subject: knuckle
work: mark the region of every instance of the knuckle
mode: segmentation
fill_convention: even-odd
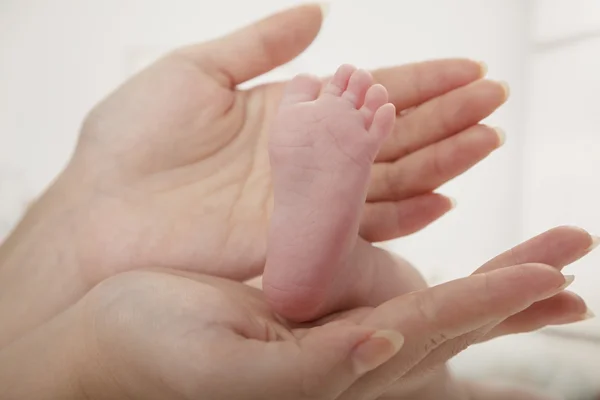
[[[422,323],[434,329],[434,331],[437,326],[437,314],[434,307],[435,302],[432,296],[430,291],[426,290],[422,290],[420,291],[414,292],[410,295],[412,296],[411,303],[413,303],[414,309],[418,314],[418,316]]]
[[[424,290],[412,294],[412,299],[413,309],[418,313],[419,325],[425,327],[425,332],[428,332],[426,337],[423,338],[422,350],[426,355],[450,339],[448,335],[439,325],[437,312],[436,311],[435,300],[432,296],[430,291]]]
[[[438,332],[429,336],[426,340],[423,347],[424,352],[427,354],[437,348],[441,345],[449,340],[449,337],[443,333],[439,332]]]
[[[476,343],[481,335],[477,331],[469,334],[463,335],[453,340],[449,343],[449,350],[448,359],[449,359],[457,355],[472,345]]]

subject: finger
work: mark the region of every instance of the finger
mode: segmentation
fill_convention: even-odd
[[[427,371],[437,368],[455,355],[462,351],[472,344],[482,342],[487,334],[502,322],[522,314],[535,307],[535,305],[545,301],[541,300],[513,315],[498,319],[477,329],[449,340],[436,348],[421,361],[418,366],[407,374],[407,378],[420,375]],[[563,293],[564,288],[568,286],[573,280],[567,279],[560,288],[555,291],[549,299],[555,298]]]
[[[204,72],[211,75],[220,82],[223,86],[232,87],[269,71],[293,59],[308,47],[320,30],[323,18],[322,10],[319,5],[309,4],[286,10],[261,20],[228,35],[207,43],[190,46],[177,50],[176,54],[185,56],[197,65]]]
[[[493,328],[490,332],[480,339],[480,342],[489,340],[499,336],[519,333],[532,332],[542,328],[548,325],[559,325],[572,323],[582,321],[590,318],[594,315],[589,311],[585,302],[581,297],[572,292],[564,291],[550,298],[535,303],[525,310],[509,318],[499,325]]]
[[[591,236],[588,232],[578,227],[562,226],[550,230],[539,235],[529,240],[494,258],[483,265],[474,273],[484,272],[512,265],[533,262],[551,265],[559,269],[559,270],[584,256],[594,249],[600,242],[599,238]]]
[[[417,232],[436,220],[449,211],[455,206],[452,200],[442,195],[432,193],[427,193],[396,202],[386,202],[366,203],[363,212],[360,228],[360,235],[369,242],[377,242],[389,240]]]
[[[567,265],[589,253],[597,244],[597,240],[584,230],[574,227],[563,226],[553,229],[535,237],[504,253],[485,264],[475,272],[475,274],[517,264],[533,262],[550,265],[560,271]],[[507,334],[530,331],[534,327],[538,329],[547,325],[556,323],[557,318],[562,319],[564,324],[574,318],[580,320],[585,313],[577,310],[586,306],[583,300],[571,297],[564,298],[569,295],[558,295],[557,299],[548,299],[533,305],[528,309],[519,314],[497,324],[489,326],[489,331],[481,340],[485,340],[489,337],[494,337],[503,333]],[[568,300],[566,306],[572,307],[569,309],[548,309],[548,305],[555,307]],[[570,314],[577,311],[577,315]]]
[[[339,323],[333,323],[328,325],[312,328],[295,340],[264,342],[247,340],[242,342],[237,351],[240,357],[225,357],[227,371],[246,371],[246,373],[236,376],[236,385],[227,385],[228,389],[227,398],[246,398],[248,393],[253,393],[261,398],[293,399],[308,398],[331,399],[336,398],[361,376],[383,364],[396,354],[403,344],[402,336],[392,331],[380,331],[362,326]]]
[[[446,182],[463,173],[483,159],[502,144],[501,140],[496,130],[486,126],[476,125],[454,136],[415,152],[392,163],[377,163],[373,165],[367,201],[396,201],[417,195],[433,191]]]
[[[482,64],[468,59],[443,59],[387,68],[377,70],[372,73],[376,82],[385,86],[389,93],[389,101],[395,105],[398,111],[412,107],[479,79],[484,76],[486,67]]]
[[[464,381],[462,384],[465,394],[469,400],[504,400],[508,399],[515,400],[560,400],[561,398],[549,393],[545,393],[533,388],[525,387],[519,387],[515,385],[508,385],[500,383],[490,383]]]
[[[380,388],[380,393],[384,392],[391,384],[404,375],[436,348],[448,341],[474,331],[497,320],[513,315],[526,308],[534,302],[550,296],[560,290],[565,281],[561,273],[549,266],[538,264],[528,264],[501,269],[454,281],[429,289],[411,293],[389,301],[374,310],[363,322],[366,325],[383,329],[389,329],[400,332],[405,339],[403,347],[392,360],[361,378],[351,390],[353,395],[347,399],[370,398],[374,397],[360,397],[375,387]],[[448,359],[454,355],[456,349],[448,349]]]
[[[588,233],[578,228],[566,227],[559,227],[538,236],[522,244],[511,251],[507,252],[493,260],[492,269],[488,263],[474,273],[492,270],[494,265],[501,269],[508,262],[524,263],[531,262],[544,263],[560,270],[566,265],[588,253],[598,243]],[[500,335],[510,334],[533,331],[548,325],[570,323],[583,320],[593,316],[588,311],[586,304],[580,297],[573,293],[567,292],[561,292],[552,297],[533,304],[522,312],[484,328],[484,334],[479,338],[463,338],[462,341],[484,341]],[[429,368],[444,358],[431,354],[425,365]]]
[[[394,132],[386,142],[379,154],[377,161],[392,161],[418,150],[447,138],[480,122],[505,102],[508,96],[508,89],[506,84],[488,80],[480,80],[435,98],[425,103],[406,115],[398,117]]]

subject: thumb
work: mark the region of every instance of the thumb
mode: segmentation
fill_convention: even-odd
[[[320,30],[324,14],[322,7],[317,4],[308,4],[283,11],[261,20],[228,35],[209,42],[190,46],[178,50],[177,54],[186,56],[199,66],[202,70],[212,76],[225,86],[232,87],[265,73],[295,58],[311,44]]]
[[[254,343],[254,351],[245,350],[248,359],[252,360],[252,381],[266,398],[281,398],[290,399],[305,398],[336,399],[352,385],[355,381],[366,373],[375,369],[391,359],[402,348],[404,341],[403,336],[393,330],[380,330],[347,324],[334,322],[326,325],[306,330],[304,335],[297,340],[266,343]],[[249,355],[255,352],[254,356]]]

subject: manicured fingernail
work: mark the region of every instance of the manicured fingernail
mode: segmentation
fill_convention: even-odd
[[[447,197],[451,204],[451,208],[450,208],[451,210],[455,208],[456,208],[457,204],[457,203],[456,199],[455,199],[451,197]]]
[[[586,312],[587,313],[584,313],[581,319],[582,321],[591,319],[595,317],[596,315],[588,308]]]
[[[330,3],[326,2],[319,2],[318,4],[321,9],[322,17],[322,19],[324,19],[328,16],[330,9]]]
[[[575,278],[575,276],[573,275],[564,275],[565,282],[557,289],[559,292],[564,290],[572,284]]]
[[[404,343],[404,338],[400,333],[390,330],[381,330],[376,332],[367,340],[359,345],[354,351],[352,356],[352,360],[355,372],[359,376],[375,369],[391,359],[402,347]]]
[[[487,75],[488,70],[488,66],[485,62],[481,61],[478,61],[478,63],[480,66],[480,77],[483,77]]]
[[[555,289],[551,291],[549,291],[547,297],[544,298],[549,298],[555,296],[560,293],[561,293],[568,287],[572,284],[576,276],[572,275],[564,275],[563,277],[564,279],[564,283]]]
[[[506,141],[506,135],[503,129],[502,129],[498,127],[494,127],[493,129],[498,137],[498,143],[497,147],[501,147]]]
[[[584,321],[589,320],[595,318],[596,315],[588,308],[585,313],[581,314],[577,316],[572,316],[556,320],[556,321],[552,322],[553,325],[563,325],[575,323]]]
[[[591,245],[588,247],[587,252],[590,252],[600,245],[600,237],[593,235],[591,235],[592,241]]]
[[[507,82],[503,81],[498,81],[498,83],[502,86],[505,93],[504,101],[505,100],[507,100],[509,98],[510,94],[510,87]]]

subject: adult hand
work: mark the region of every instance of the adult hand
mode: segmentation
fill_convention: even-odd
[[[421,290],[427,287],[426,283],[413,267],[400,258],[394,257],[387,252],[369,245],[360,252],[360,256],[352,260],[360,265],[366,271],[371,271],[361,278],[360,285],[351,285],[339,306],[343,309],[369,305],[376,307],[396,296]],[[502,393],[511,393],[511,398],[522,400],[539,398],[540,394],[532,394],[521,389],[496,387],[488,388],[484,385],[459,382],[453,378],[445,368],[440,368],[433,373],[425,373],[442,361],[433,355],[424,364],[430,368],[417,368],[410,374],[400,379],[400,375],[395,376],[395,368],[390,366],[388,382],[379,382],[382,391],[389,385],[385,398],[433,400],[441,398],[454,399],[489,399],[501,398]],[[550,265],[559,270],[589,253],[598,243],[598,238],[593,238],[585,231],[572,227],[559,227],[546,232],[525,242],[493,259],[477,270],[476,274],[523,263],[542,263]],[[566,291],[538,302],[507,319],[491,325],[485,330],[479,332],[479,336],[464,337],[462,342],[454,343],[456,353],[466,345],[487,340],[502,335],[533,331],[550,324],[565,324],[580,321],[590,316],[584,301],[574,293]],[[387,326],[390,315],[381,319],[383,326]],[[390,271],[396,271],[396,279],[390,278]],[[303,293],[309,294],[310,290],[304,288]],[[395,315],[398,310],[390,310]]]
[[[3,284],[0,317],[3,323],[0,345],[7,343],[23,332],[58,313],[81,297],[90,287],[110,275],[131,268],[153,265],[195,270],[241,280],[260,273],[264,260],[264,241],[270,196],[270,177],[264,145],[265,131],[282,89],[279,84],[258,87],[248,92],[234,91],[234,85],[290,59],[305,48],[315,36],[322,20],[318,8],[311,5],[280,14],[251,28],[213,42],[176,51],[140,74],[97,107],[86,121],[79,146],[69,166],[45,196],[34,207],[0,253],[0,280]],[[414,231],[443,214],[450,206],[449,200],[431,193],[437,186],[467,169],[500,144],[494,131],[475,124],[504,101],[506,94],[501,84],[480,80],[480,65],[467,60],[447,60],[377,71],[374,76],[386,86],[399,111],[419,104],[415,111],[398,117],[398,129],[379,155],[360,233],[368,240],[382,240]],[[398,281],[415,274],[405,263]]]
[[[314,38],[322,20],[318,9],[310,5],[278,15],[226,38],[175,52],[149,68],[106,100],[87,119],[80,143],[71,164],[18,228],[0,253],[3,302],[0,306],[3,327],[0,344],[4,344],[64,309],[99,281],[114,273],[151,264],[201,271],[236,278],[246,278],[260,273],[263,264],[264,241],[270,194],[269,170],[263,144],[265,130],[280,95],[281,85],[262,86],[247,92],[235,91],[233,85],[295,57]],[[387,86],[399,111],[418,105],[417,110],[397,118],[398,130],[380,153],[360,233],[368,240],[381,240],[412,232],[443,214],[451,206],[446,199],[429,192],[484,157],[500,143],[494,131],[475,124],[504,101],[506,93],[501,85],[480,79],[480,65],[466,60],[447,60],[377,71],[375,77]],[[409,265],[399,271],[399,283],[419,280]]]
[[[242,283],[190,272],[163,270],[127,272],[108,278],[71,307],[0,351],[0,396],[4,399],[108,399],[119,398],[142,399],[266,399],[270,398],[340,400],[376,398],[389,377],[408,375],[432,356],[441,361],[453,355],[458,343],[467,342],[469,337],[477,337],[490,326],[526,308],[534,302],[562,291],[566,279],[555,268],[541,264],[528,264],[490,271],[394,299],[376,308],[356,309],[312,326],[292,327],[281,321],[264,302],[260,291]],[[378,367],[393,357],[393,365]],[[384,324],[394,329],[372,328]]]
[[[0,282],[11,282],[1,287],[0,321],[7,321],[0,337],[0,346],[67,307],[101,280],[116,273],[152,265],[189,270],[240,280],[259,275],[264,265],[266,232],[271,200],[270,172],[266,147],[266,131],[281,95],[282,84],[263,85],[246,91],[235,90],[237,85],[292,59],[310,44],[321,27],[322,17],[319,6],[306,5],[275,15],[223,38],[174,51],[132,79],[93,110],[84,123],[79,143],[70,164],[3,246],[0,256]],[[398,111],[417,106],[413,111],[398,117],[396,130],[382,150],[376,163],[360,234],[368,241],[379,241],[411,233],[441,216],[452,207],[449,199],[432,193],[438,186],[469,168],[501,144],[496,131],[476,124],[507,99],[503,85],[482,79],[482,65],[468,60],[442,60],[375,71],[374,78],[386,86]]]
[[[488,388],[484,385],[457,382],[443,368],[434,374],[426,373],[447,358],[448,351],[458,353],[471,344],[489,340],[496,336],[534,331],[550,324],[565,324],[583,320],[589,317],[588,309],[584,301],[577,294],[567,291],[562,291],[555,295],[536,302],[521,311],[506,319],[499,319],[472,334],[451,340],[419,362],[419,366],[412,369],[410,374],[401,376],[400,362],[393,360],[382,367],[387,378],[383,380],[378,376],[373,378],[365,377],[356,384],[358,393],[365,380],[368,388],[372,382],[375,378],[382,392],[386,391],[384,398],[432,400],[443,398],[454,398],[462,400],[484,400],[501,398],[502,388]],[[518,264],[533,263],[547,264],[560,271],[566,266],[586,255],[598,245],[598,238],[591,237],[586,231],[572,227],[559,227],[546,232],[529,240],[494,258],[475,271],[475,275],[505,268]],[[386,312],[360,320],[381,329],[396,329],[393,319],[400,311],[389,307]],[[428,285],[417,275],[413,274],[411,279],[402,279],[403,288],[398,284],[396,296],[421,290]],[[522,400],[538,398],[521,390],[505,388],[506,393],[511,393],[511,398]],[[385,300],[377,290],[372,290],[371,299],[364,299],[365,303],[381,303]],[[392,262],[388,253],[381,251],[380,257],[375,259],[381,263]],[[433,320],[442,315],[431,315]],[[520,397],[515,397],[516,393],[521,393]]]

